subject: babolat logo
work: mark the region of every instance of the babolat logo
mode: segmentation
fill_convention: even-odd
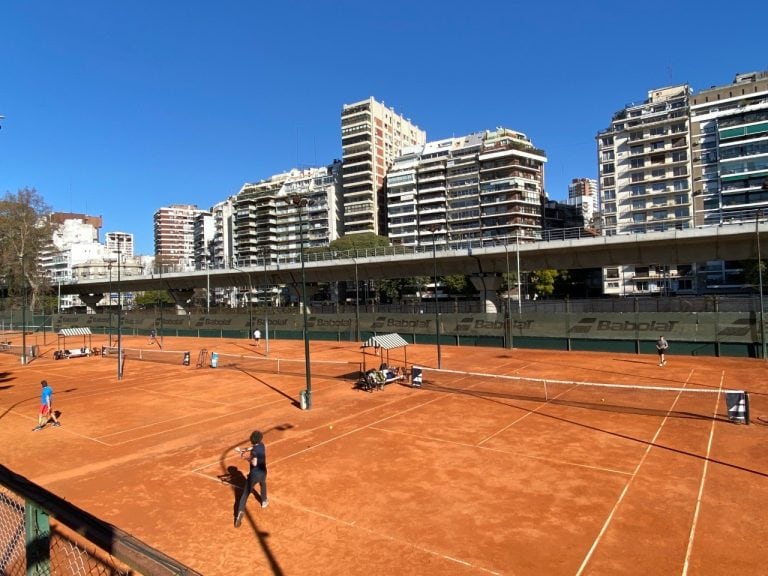
[[[456,332],[460,333],[465,332],[470,332],[473,327],[473,318],[470,317],[466,318],[462,318],[459,322],[456,327]]]
[[[372,330],[377,331],[385,327],[386,323],[386,317],[377,317],[372,324]]]
[[[352,326],[352,319],[327,319],[312,317],[308,318],[308,319],[308,327],[333,328],[347,328]]]
[[[232,322],[232,318],[220,318],[222,319],[214,318],[203,317],[196,321],[195,327],[218,326],[229,326]]]
[[[727,336],[745,336],[750,332],[752,325],[749,318],[745,318],[734,321],[730,326],[725,327],[718,332],[718,337]]]
[[[634,322],[630,321],[616,322],[608,320],[599,320],[596,318],[582,318],[578,323],[569,330],[570,334],[585,334],[595,329],[596,331],[627,332],[641,331],[642,332],[671,332],[678,323],[678,321],[660,322],[654,320],[649,322]]]

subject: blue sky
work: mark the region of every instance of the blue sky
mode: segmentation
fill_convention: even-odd
[[[585,1],[491,1],[470,3],[448,0],[366,2],[307,0],[242,0],[200,1],[6,0],[0,9],[0,115],[5,115],[0,132],[0,193],[33,186],[53,209],[103,216],[103,231],[133,232],[138,253],[152,254],[152,216],[158,207],[187,202],[205,209],[235,193],[245,184],[295,167],[324,165],[341,156],[339,117],[343,105],[373,96],[414,121],[432,141],[502,126],[524,132],[547,153],[546,188],[551,199],[564,199],[571,178],[597,176],[595,136],[626,103],[643,101],[649,89],[687,82],[696,90],[732,82],[736,73],[768,69],[767,2],[745,0],[732,10],[724,3]]]

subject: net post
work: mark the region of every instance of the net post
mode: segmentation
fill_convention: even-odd
[[[29,499],[25,499],[24,516],[26,553],[27,561],[27,575],[51,574],[50,552],[51,534],[49,518],[46,512]]]
[[[548,392],[547,381],[548,380],[544,379],[544,383],[545,401],[549,402],[548,401]]]

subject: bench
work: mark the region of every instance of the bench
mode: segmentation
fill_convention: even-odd
[[[62,359],[66,359],[78,357],[86,357],[92,354],[90,348],[86,347],[82,347],[82,348],[58,350],[54,352],[54,359],[58,360]]]

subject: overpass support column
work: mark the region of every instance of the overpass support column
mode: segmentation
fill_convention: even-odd
[[[501,309],[501,305],[498,293],[502,283],[502,278],[495,274],[475,274],[470,276],[471,281],[475,287],[480,293],[480,297],[483,304],[485,313],[493,314],[498,313]]]
[[[105,294],[97,294],[89,293],[87,294],[80,294],[78,295],[81,301],[89,307],[95,311],[97,311],[97,304],[104,298]]]

